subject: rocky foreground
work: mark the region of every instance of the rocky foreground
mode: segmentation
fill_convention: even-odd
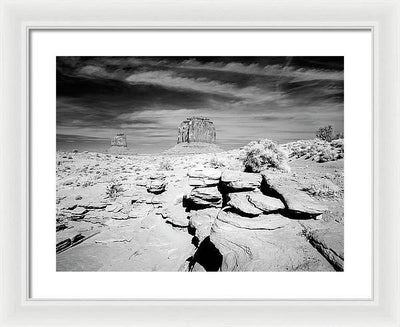
[[[243,150],[238,150],[209,154],[180,155],[174,152],[156,156],[138,155],[119,155],[95,153],[57,153],[57,271],[342,271],[344,266],[343,241],[343,157],[335,152],[331,161],[322,160],[317,154],[307,155],[308,142],[285,147],[295,149],[291,156],[290,173],[271,169],[256,173],[245,173],[242,164]]]

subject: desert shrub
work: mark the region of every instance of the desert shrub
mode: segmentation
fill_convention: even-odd
[[[313,160],[319,162],[335,161],[339,159],[344,158],[344,139],[339,139],[328,142],[317,138],[313,140],[302,140],[289,143],[282,146],[288,153],[289,158],[292,159],[301,158]]]
[[[290,171],[288,164],[288,158],[286,152],[282,149],[274,142],[270,140],[266,139],[264,140],[254,141],[248,144],[245,148],[245,155],[243,163],[245,167],[245,171],[252,172],[259,172],[266,169],[271,168],[275,168],[284,171]]]
[[[95,184],[93,180],[89,179],[88,179],[81,181],[80,185],[84,188],[92,186]]]
[[[106,190],[106,194],[108,198],[114,199],[116,198],[124,191],[121,184],[115,181],[111,181],[107,186]]]
[[[212,157],[209,163],[212,168],[221,168],[225,167],[225,164],[219,159],[215,156],[213,157]]]
[[[340,148],[343,149],[344,147],[344,140],[342,139],[336,139],[332,141],[331,144],[332,146],[336,148]]]
[[[170,161],[168,160],[162,160],[159,165],[159,170],[162,170],[169,171],[174,169]]]
[[[337,158],[340,159],[344,158],[344,140],[342,139],[336,139],[331,142],[331,146],[334,147],[337,153]]]
[[[320,183],[312,183],[309,185],[302,188],[302,190],[315,197],[324,197],[333,198],[337,197],[341,195],[341,191],[339,187],[333,183],[329,181],[324,181]]]
[[[342,132],[338,132],[334,135],[333,140],[341,139],[344,139],[344,133]]]
[[[318,155],[315,159],[315,161],[319,162],[323,162],[334,161],[338,159],[337,154],[338,153],[330,148],[324,148],[320,150]]]

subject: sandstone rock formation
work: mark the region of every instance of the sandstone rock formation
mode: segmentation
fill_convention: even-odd
[[[189,225],[195,235],[200,243],[205,239],[210,236],[211,228],[218,214],[219,209],[215,208],[207,208],[207,209],[195,211],[190,215],[190,220]]]
[[[127,147],[126,135],[123,133],[117,133],[117,135],[113,138],[111,140],[111,146],[118,146]]]
[[[109,153],[118,154],[126,153],[128,149],[127,146],[127,142],[126,135],[123,133],[117,133],[116,136],[111,139],[111,146],[108,151]]]
[[[240,191],[247,191],[256,189],[260,187],[262,178],[260,174],[240,172],[241,171],[236,171],[224,170],[221,177],[221,182],[224,189],[235,192]]]
[[[177,143],[191,143],[195,142],[208,143],[215,143],[216,139],[216,130],[214,125],[212,121],[207,118],[203,117],[189,117],[181,123],[178,129],[178,138]]]
[[[300,217],[310,217],[314,218],[324,213],[327,209],[325,206],[319,203],[308,195],[308,194],[300,189],[298,183],[293,180],[285,178],[271,178],[267,175],[263,173],[263,182],[264,192],[276,195],[279,198],[284,202],[287,209]]]
[[[126,156],[90,153],[76,153],[70,158],[62,153],[58,154],[57,209],[57,271],[63,271],[204,271],[340,271],[344,270],[343,221],[342,209],[343,197],[343,185],[342,162],[329,163],[324,170],[313,170],[300,162],[291,174],[272,170],[259,173],[246,173],[240,163],[240,151],[218,154],[218,158],[227,165],[216,166],[211,161],[213,156],[202,154],[187,156],[168,156],[174,170],[165,170],[160,167],[166,156]],[[311,182],[317,184],[323,181],[330,181],[340,188],[335,196],[312,195],[305,186]],[[114,199],[107,196],[107,188],[110,182],[121,184],[121,190]],[[215,146],[209,143],[181,143],[176,146],[203,144]],[[315,167],[324,167],[322,163],[310,162]]]
[[[344,271],[344,229],[343,225],[336,224],[332,224],[324,228],[319,229],[311,230],[307,233],[308,238],[310,242],[332,265],[337,271]]]
[[[215,185],[211,187],[204,187],[194,188],[191,192],[187,200],[189,203],[190,207],[200,208],[215,207],[221,207],[222,201],[222,196],[217,187]]]
[[[188,172],[189,180],[189,185],[192,186],[197,187],[216,186],[219,184],[221,175],[221,171],[217,169],[209,168],[207,169],[192,169]]]
[[[212,226],[210,236],[210,240],[218,250],[222,256],[221,271],[301,271],[305,270],[320,271],[333,271],[332,267],[313,247],[305,238],[301,236],[301,227],[295,221],[278,214],[269,215],[258,218],[247,218],[235,213],[220,211],[219,215]]]
[[[154,176],[150,176],[149,179],[148,183],[146,184],[147,190],[150,193],[159,194],[165,191],[165,189],[167,184],[165,180],[165,176],[163,175],[152,175]]]

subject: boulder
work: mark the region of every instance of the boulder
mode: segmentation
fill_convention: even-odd
[[[217,169],[213,169],[211,168],[205,169],[201,168],[199,169],[193,169],[189,170],[188,174],[189,178],[189,185],[194,187],[198,187],[215,186],[219,184],[220,179],[221,175],[221,171]]]
[[[211,208],[202,210],[194,211],[190,214],[189,219],[189,227],[193,229],[196,236],[200,243],[207,237],[210,235],[211,227],[215,220],[218,214],[219,209]]]
[[[222,196],[217,187],[213,186],[214,187],[201,187],[193,189],[190,193],[187,199],[190,207],[195,207],[199,208],[214,207],[221,207],[222,201]]]
[[[221,182],[223,187],[227,192],[231,191],[235,192],[238,191],[243,191],[254,190],[259,188],[261,184],[262,178],[260,174],[252,173],[247,173],[239,171],[228,170],[224,170],[221,175]]]
[[[270,178],[265,174],[263,174],[263,190],[265,194],[270,194],[279,197],[284,203],[287,209],[292,213],[299,216],[299,218],[314,218],[328,210],[327,208],[314,199],[309,196],[306,192],[302,191],[300,185],[296,181],[285,178]]]
[[[261,193],[252,193],[247,196],[248,201],[257,208],[261,210],[265,213],[273,212],[279,210],[284,209],[285,207],[281,200],[278,199],[273,197],[266,196]]]
[[[263,211],[257,208],[251,203],[250,203],[248,199],[249,193],[245,192],[241,192],[239,193],[231,193],[227,195],[227,199],[228,199],[227,205],[235,209],[241,213],[246,216],[257,216],[261,214],[262,212]]]
[[[182,206],[169,206],[169,207],[161,211],[161,217],[174,226],[183,228],[188,227],[189,224],[188,215]]]
[[[166,187],[167,184],[165,180],[165,176],[159,175],[155,175],[157,176],[151,176],[146,185],[147,189],[148,192],[151,193],[155,194],[159,194],[165,191]]]

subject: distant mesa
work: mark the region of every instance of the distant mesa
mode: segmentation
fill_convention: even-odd
[[[118,154],[126,153],[128,150],[127,143],[127,139],[125,134],[123,133],[117,133],[111,140],[111,146],[108,151],[109,153]]]
[[[216,130],[214,125],[212,121],[205,117],[189,117],[181,123],[178,129],[178,135],[177,144],[182,143],[193,143],[197,142],[204,143],[216,143]]]
[[[124,133],[117,133],[116,136],[111,139],[111,146],[126,147],[127,147],[127,143],[126,136]]]

